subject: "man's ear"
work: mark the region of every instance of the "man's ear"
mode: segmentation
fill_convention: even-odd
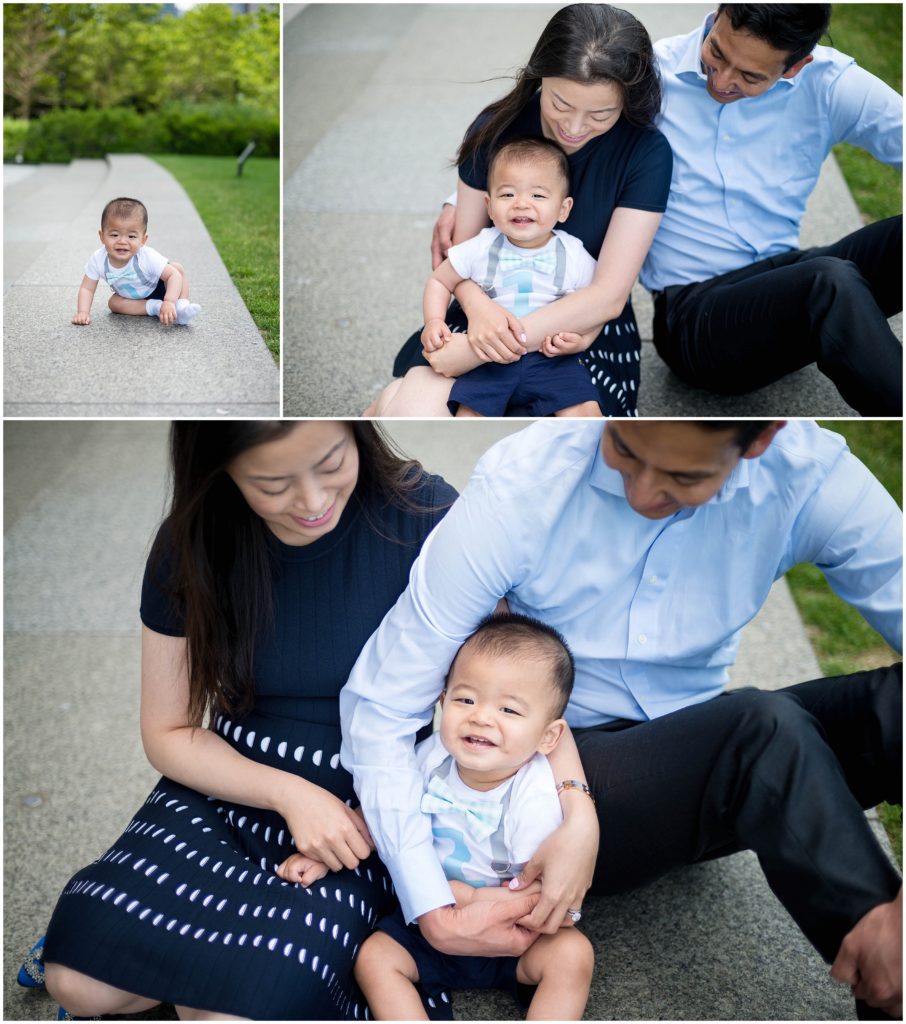
[[[774,421],[759,434],[744,453],[742,457],[746,459],[751,459],[759,457],[767,450],[779,431],[783,429],[787,424],[786,420]]]
[[[547,726],[537,749],[537,752],[546,755],[550,754],[556,747],[560,741],[567,727],[566,719],[560,718],[553,721]]]
[[[781,75],[782,78],[788,80],[794,78],[805,66],[813,61],[813,56],[809,55],[794,64]]]

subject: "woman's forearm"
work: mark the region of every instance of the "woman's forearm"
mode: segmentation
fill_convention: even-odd
[[[605,323],[617,318],[625,305],[626,298],[621,295],[615,295],[601,284],[594,283],[528,314],[522,320],[526,334],[525,346],[531,351],[537,350],[546,337],[562,332],[573,332],[579,334],[593,333],[595,337]]]
[[[291,801],[297,805],[308,783],[294,774],[264,765],[243,756],[221,737],[209,729],[183,726],[143,736],[145,752],[154,768],[175,781],[210,796],[255,807],[277,811],[285,816],[285,809]]]
[[[567,726],[557,746],[548,756],[556,783],[572,780],[587,784],[587,780],[575,740],[571,731]],[[589,822],[597,819],[594,802],[582,789],[572,788],[560,791],[560,803],[565,819],[576,815],[587,818]]]

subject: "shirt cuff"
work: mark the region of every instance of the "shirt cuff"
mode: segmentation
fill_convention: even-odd
[[[406,922],[410,923],[423,914],[442,906],[455,905],[455,900],[432,843],[428,841],[391,857],[382,857],[390,873]]]

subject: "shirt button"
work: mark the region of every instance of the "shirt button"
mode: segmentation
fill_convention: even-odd
[[[656,584],[659,582],[659,578],[657,574],[651,574],[649,577],[649,582],[652,584]]]
[[[637,640],[640,645],[644,645],[647,641],[647,636],[643,633],[639,634]]]
[[[728,134],[724,134],[722,137],[724,142],[725,141],[731,141],[731,136]]]

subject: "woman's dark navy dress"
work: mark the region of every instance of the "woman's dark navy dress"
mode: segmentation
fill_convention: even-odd
[[[163,777],[111,848],[66,884],[48,928],[45,957],[130,992],[178,1004],[259,1019],[365,1019],[366,1007],[351,974],[357,947],[395,903],[389,877],[375,855],[355,869],[332,873],[309,888],[283,882],[273,871],[295,849],[284,820],[275,813],[203,795]],[[351,777],[340,764],[339,693],[363,645],[407,585],[409,570],[426,536],[455,498],[455,491],[438,477],[425,476],[412,498],[426,511],[419,514],[353,495],[336,529],[308,546],[288,547],[268,533],[274,571],[275,624],[271,635],[260,643],[256,661],[256,699],[253,712],[240,720],[215,719],[215,730],[245,757],[301,776],[348,802],[355,801]],[[148,628],[167,635],[182,636],[181,612],[166,596],[149,564],[142,589],[141,619]]]
[[[666,139],[657,129],[633,126],[622,115],[613,128],[567,156],[570,168],[570,193],[574,200],[573,208],[562,229],[579,238],[590,255],[597,260],[614,210],[620,207],[662,213],[666,207],[672,172],[672,152]],[[641,342],[630,301],[618,318],[605,325],[597,338],[581,358],[597,388],[602,409],[607,416],[636,416],[639,379]],[[513,138],[543,138],[540,110],[540,93],[536,93],[501,137],[501,143]],[[464,184],[485,192],[490,153],[484,148],[458,170]],[[401,376],[414,365],[424,365],[419,332],[407,341],[394,363],[394,376]],[[466,330],[466,318],[456,303],[447,318],[452,330]]]

